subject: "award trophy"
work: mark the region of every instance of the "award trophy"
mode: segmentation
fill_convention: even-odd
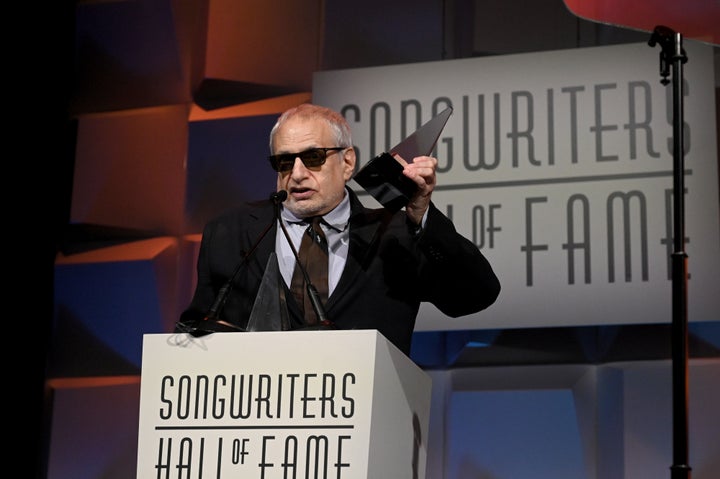
[[[417,185],[402,174],[403,167],[393,156],[398,155],[408,162],[412,162],[416,156],[430,155],[452,111],[452,107],[448,107],[430,120],[413,133],[387,152],[382,153],[372,159],[356,173],[353,179],[386,208],[395,211],[405,207],[417,189]]]

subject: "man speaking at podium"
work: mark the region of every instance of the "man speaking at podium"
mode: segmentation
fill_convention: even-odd
[[[277,293],[287,313],[282,329],[376,329],[409,357],[413,330],[421,302],[430,302],[447,316],[457,317],[477,312],[492,305],[500,291],[500,283],[487,259],[473,243],[459,234],[450,220],[433,205],[430,199],[436,183],[437,159],[429,156],[410,158],[394,157],[401,166],[403,179],[412,185],[412,193],[403,208],[366,208],[346,184],[352,177],[357,162],[349,125],[339,113],[321,106],[304,104],[283,112],[270,132],[270,165],[277,173],[276,191],[270,199],[246,204],[209,221],[203,232],[197,264],[197,286],[190,305],[181,315],[176,331],[245,331],[273,252],[282,281]],[[305,254],[310,255],[314,246],[319,256],[306,261]]]

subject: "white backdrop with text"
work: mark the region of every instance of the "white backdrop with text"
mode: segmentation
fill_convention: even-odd
[[[504,287],[497,302],[484,312],[450,320],[428,303],[422,306],[416,330],[435,330],[663,323],[672,321],[671,261],[672,243],[673,144],[672,75],[668,86],[660,84],[660,47],[634,44],[320,72],[314,74],[313,102],[340,110],[350,123],[361,165],[394,145],[447,106],[454,108],[433,155],[439,159],[438,182],[433,202],[453,220],[459,232],[473,241],[491,261]],[[685,225],[688,266],[688,321],[720,320],[720,235],[713,61],[711,46],[685,41],[688,60],[684,65]],[[350,182],[367,205],[378,204],[355,183]]]

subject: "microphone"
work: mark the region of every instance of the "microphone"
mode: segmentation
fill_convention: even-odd
[[[287,191],[281,190],[271,194],[270,199],[275,206],[275,212],[276,218],[274,219],[279,219],[279,205],[287,199],[288,195]]]
[[[327,314],[316,287],[312,284],[306,269],[302,265],[297,251],[282,220],[279,223],[283,233],[291,249],[297,265],[301,272],[305,281],[308,294],[311,304],[318,320],[318,326],[305,328],[308,329],[335,329],[334,323],[327,318]],[[287,199],[287,191],[281,190],[276,194]],[[279,204],[276,204],[278,212],[276,213],[279,219]]]
[[[237,276],[274,224],[279,218],[279,205],[287,198],[288,194],[284,189],[270,194],[270,200],[274,206],[273,219],[263,231],[247,253],[245,254],[240,262],[235,268],[231,276],[221,287],[215,300],[204,318],[190,325],[183,323],[178,323],[179,329],[189,333],[196,337],[202,336],[214,332],[200,327],[205,323],[209,323],[222,326],[232,331],[246,332],[245,330],[236,325],[225,321],[218,318],[227,300],[235,280]]]

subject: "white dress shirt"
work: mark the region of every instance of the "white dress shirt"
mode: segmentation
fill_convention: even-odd
[[[329,256],[328,275],[328,296],[332,294],[339,281],[345,265],[349,246],[349,229],[350,207],[349,196],[345,192],[345,196],[337,207],[324,216],[321,226],[327,238]],[[275,248],[280,272],[286,284],[290,285],[296,263],[296,259],[280,226],[278,225]],[[296,251],[299,251],[301,240],[309,224],[302,219],[296,217],[288,210],[283,208],[280,215]]]

